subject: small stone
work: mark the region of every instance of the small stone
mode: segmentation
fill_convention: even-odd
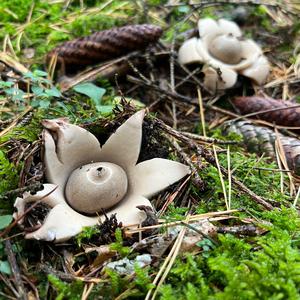
[[[152,260],[151,256],[148,254],[138,255],[134,260],[130,260],[127,258],[122,259],[117,261],[111,262],[106,265],[106,269],[107,268],[111,269],[117,272],[121,275],[130,275],[134,274],[134,267],[137,266],[141,268],[142,268],[150,264],[151,264]]]

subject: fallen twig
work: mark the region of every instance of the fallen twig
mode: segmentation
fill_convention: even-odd
[[[17,287],[18,293],[18,299],[25,300],[27,300],[27,295],[21,276],[20,270],[17,263],[14,252],[13,253],[12,246],[10,240],[6,240],[5,243],[5,251],[7,255],[15,281],[15,286]]]
[[[195,142],[179,132],[175,130],[166,124],[162,121],[154,117],[153,121],[155,125],[176,138],[188,144],[192,149],[196,150],[197,154],[202,157],[208,162],[217,168],[217,164],[213,154],[208,150],[199,145]],[[232,177],[232,183],[239,187],[240,191],[250,196],[250,198],[268,210],[272,210],[274,207],[270,203],[271,201],[274,205],[276,203],[269,199],[264,199],[263,197],[259,196],[248,188],[240,181],[233,176]],[[220,170],[222,174],[228,176],[228,172],[224,167],[220,166]]]

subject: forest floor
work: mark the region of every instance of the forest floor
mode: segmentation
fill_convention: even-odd
[[[300,20],[300,5],[291,1],[196,1],[193,5],[189,1],[57,0],[0,0],[0,40],[3,47],[0,58],[0,299],[189,299],[300,299],[300,261],[299,192],[298,131],[263,118],[264,114],[253,114],[243,118],[231,101],[239,96],[252,96],[290,101],[296,106],[300,99]],[[92,132],[103,143],[115,129],[137,110],[145,107],[147,111],[143,126],[143,140],[139,161],[159,157],[180,161],[190,166],[192,174],[150,199],[159,217],[159,224],[135,230],[121,228],[113,218],[98,226],[84,229],[79,235],[63,243],[26,240],[23,235],[42,223],[49,210],[47,206],[39,204],[27,209],[24,226],[19,226],[13,217],[15,199],[22,196],[25,191],[38,192],[46,181],[44,173],[41,120],[64,117]],[[212,94],[204,88],[200,65],[187,68],[178,63],[177,52],[184,40],[196,34],[197,21],[203,17],[224,18],[238,22],[245,36],[258,42],[272,66],[265,86],[256,86],[240,75],[234,88]],[[45,66],[45,55],[60,43],[98,31],[124,25],[145,23],[155,24],[164,30],[158,43],[118,58],[92,66],[71,78],[61,77]],[[281,144],[264,136],[259,126],[268,127],[278,138],[279,134],[294,138],[290,152],[285,152]],[[269,158],[264,148],[267,143],[273,150],[276,159]],[[246,122],[237,124],[231,132],[223,128],[241,120]],[[92,82],[86,90],[81,86],[85,80]]]

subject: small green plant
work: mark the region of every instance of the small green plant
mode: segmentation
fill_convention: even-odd
[[[148,273],[149,273],[149,267],[145,268],[140,268],[139,266],[135,266],[135,274],[134,285],[139,288],[139,290],[145,293],[149,290],[154,287],[154,286],[151,281],[151,279]]]
[[[142,298],[146,294],[148,290],[154,287],[152,283],[151,284],[151,279],[149,275],[149,268],[141,268],[135,265],[135,276],[132,280],[132,276],[121,276],[115,271],[111,269],[107,269],[105,271],[109,278],[109,285],[104,288],[103,289],[101,294],[107,294],[109,295],[107,299],[112,299],[112,296],[116,297],[121,294],[124,298],[121,299],[138,299]]]
[[[88,241],[90,239],[95,235],[99,234],[100,233],[99,228],[98,226],[93,226],[91,227],[86,227],[75,237],[77,245],[80,247],[84,241]]]
[[[206,258],[209,256],[210,251],[214,249],[215,248],[215,244],[209,239],[205,238],[204,239],[196,243],[197,246],[202,248],[202,256]]]
[[[1,230],[8,226],[11,222],[13,218],[12,219],[12,215],[1,215],[0,218],[0,230]]]
[[[46,108],[50,105],[52,98],[60,98],[62,95],[60,91],[53,85],[51,81],[46,78],[49,75],[45,72],[40,70],[34,70],[36,71],[25,73],[22,78],[27,82],[28,86],[28,91],[30,93],[29,86],[33,95],[30,99],[29,104],[34,107]],[[13,101],[17,105],[21,106],[25,105],[29,95],[29,93],[24,92],[15,82],[9,81],[0,81],[0,87],[3,91],[8,99]]]
[[[34,95],[34,96],[30,103],[32,107],[38,107],[45,108],[49,107],[50,103],[53,98],[60,98],[62,95],[60,91],[55,87],[49,79],[47,79],[48,74],[46,72],[39,70],[35,70],[35,71],[24,74],[24,78],[28,80],[31,85],[31,90]]]
[[[58,278],[53,275],[49,274],[51,275],[48,275],[48,280],[53,287],[57,292],[56,300],[61,300],[65,299],[74,300],[80,300],[82,292],[83,286],[84,285],[82,281],[75,281],[69,284],[62,281]]]
[[[22,104],[25,100],[24,95],[25,97],[25,92],[18,88],[19,87],[14,87],[15,82],[10,81],[4,82],[6,81],[0,81],[0,87],[3,91],[7,97],[9,99],[10,99],[15,102],[20,101]]]
[[[270,18],[269,18],[267,6],[262,5],[258,5],[257,7],[256,5],[253,12],[254,16],[258,18],[262,27],[263,27],[268,31],[272,33],[274,33],[278,32],[278,27],[273,25]]]
[[[126,279],[121,277],[116,271],[110,269],[106,269],[106,273],[109,277],[110,278],[111,290],[113,291],[113,295],[117,295],[123,291],[125,286],[128,284],[127,280]]]
[[[101,101],[106,91],[104,88],[99,87],[92,83],[86,82],[77,85],[73,87],[73,90],[78,93],[88,96],[92,101],[97,111],[104,115],[108,113],[111,113],[114,106],[112,105],[102,105]]]
[[[130,252],[130,248],[128,247],[123,246],[123,242],[122,231],[120,228],[117,228],[115,232],[115,234],[116,242],[110,244],[110,249],[118,252],[121,257],[126,257]]]

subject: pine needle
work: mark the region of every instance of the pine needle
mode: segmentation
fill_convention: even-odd
[[[216,162],[219,175],[224,196],[225,203],[227,210],[230,210],[228,202],[228,198],[227,195],[224,181],[220,166],[218,158],[216,151],[215,145],[213,145],[213,150]]]

